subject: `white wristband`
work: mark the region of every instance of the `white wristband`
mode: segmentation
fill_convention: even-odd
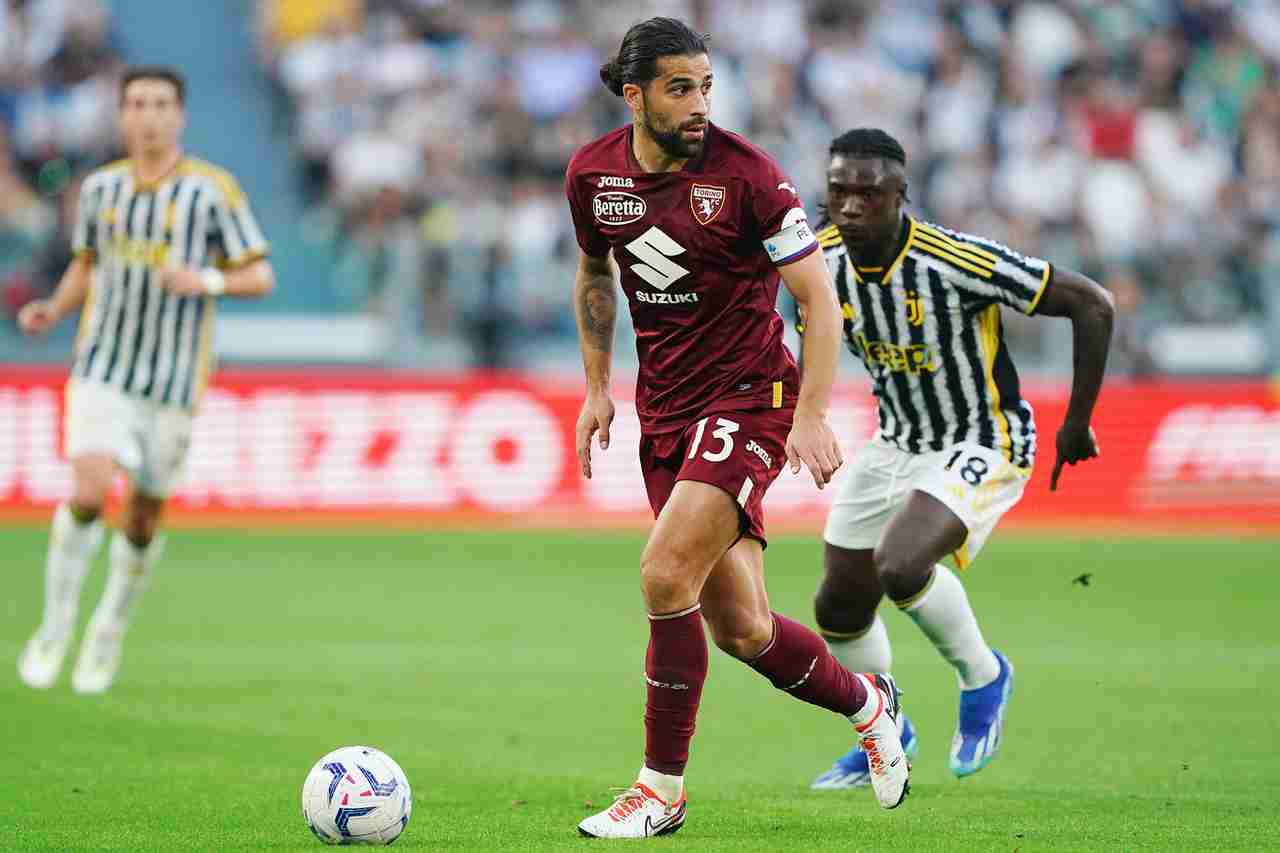
[[[201,272],[201,277],[205,291],[208,295],[219,296],[225,292],[226,288],[226,283],[224,274],[219,270],[215,268],[206,268]]]

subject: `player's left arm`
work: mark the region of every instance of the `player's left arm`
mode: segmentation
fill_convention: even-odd
[[[786,444],[787,457],[793,473],[798,473],[801,462],[808,468],[819,488],[823,488],[843,462],[838,442],[826,421],[826,416],[839,357],[841,324],[840,311],[822,251],[811,251],[799,260],[777,267],[784,283],[796,301],[805,329],[801,345],[801,359],[804,366],[792,430]]]
[[[243,193],[231,175],[223,173],[219,182],[219,191],[209,207],[210,242],[221,247],[225,257],[221,263],[203,268],[172,266],[162,271],[161,284],[167,291],[184,296],[206,295],[245,298],[262,298],[271,293],[275,285],[275,273],[267,258],[269,246]]]
[[[1050,489],[1055,491],[1063,464],[1071,465],[1099,456],[1099,448],[1090,421],[1102,386],[1113,325],[1114,300],[1109,292],[1091,279],[1075,271],[1055,266],[1035,308],[1037,314],[1070,318],[1073,328],[1073,384],[1065,419],[1056,436],[1057,457],[1050,481]]]
[[[176,295],[205,295],[250,298],[260,298],[269,295],[275,287],[275,275],[272,265],[264,258],[259,258],[239,267],[223,269],[212,267],[198,269],[187,267],[168,267],[162,273],[165,288]]]

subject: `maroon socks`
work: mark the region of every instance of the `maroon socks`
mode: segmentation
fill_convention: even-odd
[[[831,654],[826,644],[818,634],[806,627],[774,612],[774,638],[762,653],[747,663],[776,687],[804,701],[846,716],[854,714],[867,702],[867,691],[864,681],[845,669]]]
[[[645,673],[647,685],[645,765],[651,769],[668,775],[682,775],[688,759],[689,744],[693,735],[701,693],[708,669],[708,652],[699,605],[672,614],[650,615],[650,639],[645,662]]]

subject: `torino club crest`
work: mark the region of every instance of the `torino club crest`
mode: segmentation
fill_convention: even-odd
[[[698,222],[704,226],[710,223],[719,213],[724,205],[726,194],[726,188],[694,183],[691,188],[690,201],[693,213]]]

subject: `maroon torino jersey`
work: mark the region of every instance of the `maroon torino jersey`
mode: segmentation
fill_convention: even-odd
[[[780,277],[774,265],[794,262],[818,248],[793,185],[768,155],[738,135],[710,125],[702,154],[678,172],[648,173],[633,158],[631,126],[614,131],[580,148],[568,166],[565,185],[579,244],[586,254],[600,258],[613,249],[636,332],[639,361],[637,408],[643,431],[649,435],[681,429],[709,412],[795,405],[799,378],[794,359],[783,343],[783,322],[775,306]]]

